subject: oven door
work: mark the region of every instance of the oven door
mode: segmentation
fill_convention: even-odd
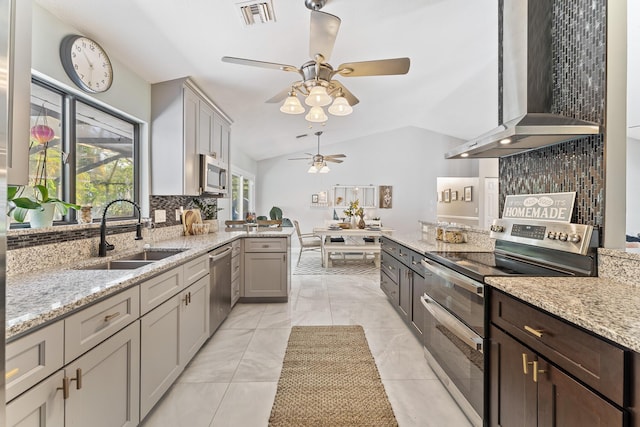
[[[457,317],[465,324],[481,336],[485,336],[484,284],[456,272],[447,267],[427,259],[422,259],[421,263],[424,268],[425,280],[425,293],[439,304]]]
[[[466,326],[426,294],[420,298],[422,304],[425,308],[425,323],[423,335],[427,358],[437,374],[467,415],[473,421],[482,420],[484,409],[484,339]],[[452,382],[456,389],[451,389]],[[470,412],[475,412],[476,416]]]

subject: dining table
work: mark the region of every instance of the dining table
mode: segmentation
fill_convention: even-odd
[[[331,253],[338,252],[344,253],[349,252],[374,253],[375,257],[375,264],[379,267],[380,261],[380,248],[379,237],[383,235],[391,235],[394,230],[386,227],[372,226],[368,226],[362,229],[358,228],[341,228],[336,226],[313,227],[313,233],[321,237],[322,266],[326,268],[329,264],[329,257]],[[332,242],[330,238],[336,238],[341,236],[345,242]],[[364,238],[373,238],[372,242],[365,242]]]

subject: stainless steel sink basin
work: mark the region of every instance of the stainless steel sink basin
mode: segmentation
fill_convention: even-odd
[[[98,264],[85,267],[81,268],[84,270],[131,270],[139,268],[150,264],[155,261],[149,260],[146,261],[142,260],[114,260]]]
[[[149,249],[144,251],[120,258],[118,260],[126,261],[137,260],[150,261],[154,261],[161,260],[180,253],[184,251],[183,249]]]

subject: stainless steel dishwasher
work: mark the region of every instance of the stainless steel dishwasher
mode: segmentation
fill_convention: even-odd
[[[231,245],[226,245],[209,252],[210,264],[210,334],[211,337],[230,312],[231,308],[231,279],[232,275],[231,260],[232,249]]]

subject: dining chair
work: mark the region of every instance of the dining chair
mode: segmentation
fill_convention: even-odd
[[[293,223],[300,243],[300,251],[297,264],[299,264],[302,252],[305,251],[309,251],[322,250],[321,237],[312,233],[301,233],[298,221],[294,219]]]

